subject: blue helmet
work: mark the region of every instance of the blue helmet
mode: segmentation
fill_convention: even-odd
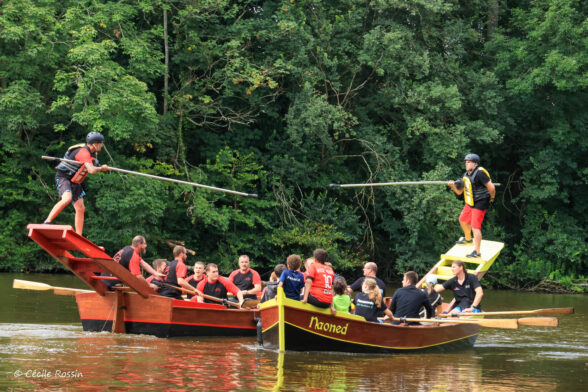
[[[477,163],[481,162],[480,161],[480,157],[476,154],[474,153],[470,153],[465,156],[464,161],[471,161]]]
[[[95,131],[88,133],[86,139],[86,144],[100,143],[104,143],[105,138],[104,137],[100,132],[93,132]]]

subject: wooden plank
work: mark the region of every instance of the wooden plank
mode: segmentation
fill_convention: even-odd
[[[113,275],[119,278],[120,281],[126,284],[134,290],[144,298],[146,298],[151,295],[157,295],[157,294],[144,279],[140,279],[130,273],[130,271],[110,258],[106,259],[99,259],[97,258],[93,260]],[[97,282],[99,280],[90,279],[91,280]]]
[[[115,311],[112,326],[112,333],[125,333],[125,313],[126,308],[125,303],[125,293],[121,290],[116,289],[115,307]]]

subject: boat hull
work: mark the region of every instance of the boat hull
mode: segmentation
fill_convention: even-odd
[[[480,326],[475,324],[436,324],[413,326],[373,323],[364,321],[353,315],[334,316],[328,311],[287,299],[281,299],[271,305],[261,306],[261,340],[265,348],[277,350],[306,351],[326,351],[364,353],[392,353],[416,351],[442,351],[468,348],[474,345]]]
[[[82,324],[83,330],[90,332],[112,331],[116,316],[116,309],[123,307],[121,317],[125,333],[138,334],[145,334],[162,337],[203,336],[256,336],[256,319],[259,315],[257,310],[228,309],[221,305],[211,304],[201,304],[173,299],[159,296],[151,296],[146,299],[135,293],[124,293],[122,303],[117,297],[117,293],[108,293],[104,296],[94,293],[82,293],[75,295]]]

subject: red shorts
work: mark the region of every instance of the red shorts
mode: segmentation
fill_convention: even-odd
[[[473,229],[480,229],[485,215],[487,210],[481,210],[473,208],[466,204],[463,209],[459,217],[459,221],[469,224]]]

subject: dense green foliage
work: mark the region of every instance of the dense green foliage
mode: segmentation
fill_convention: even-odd
[[[487,280],[516,288],[547,279],[571,282],[587,275],[588,257],[588,131],[588,4],[578,0],[461,1],[455,0],[285,0],[277,1],[223,0],[0,0],[0,248],[2,270],[45,270],[59,267],[25,236],[28,222],[42,222],[56,200],[53,164],[40,160],[41,155],[62,156],[68,146],[80,142],[91,129],[107,135],[106,150],[99,154],[103,164],[261,195],[257,200],[111,172],[91,176],[84,182],[87,189],[85,235],[113,253],[141,232],[149,239],[148,257],[172,255],[165,239],[183,240],[202,260],[219,263],[224,273],[234,268],[238,254],[251,254],[254,266],[264,271],[294,252],[307,257],[316,246],[328,248],[337,271],[351,270],[364,261],[375,260],[381,267],[385,278],[394,279],[407,268],[425,272],[462,232],[456,220],[463,203],[446,186],[433,186],[331,190],[328,183],[347,183],[454,179],[463,172],[463,155],[472,151],[480,154],[494,181],[503,184],[483,227],[484,238],[505,241],[506,248]],[[67,206],[55,223],[73,224],[73,209]]]

